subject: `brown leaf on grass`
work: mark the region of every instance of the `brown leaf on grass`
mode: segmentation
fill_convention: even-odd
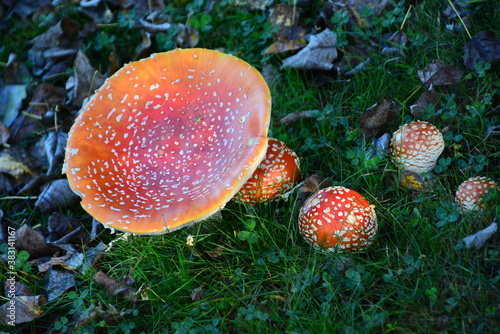
[[[207,255],[212,258],[219,258],[223,256],[223,249],[221,247],[217,247],[211,250],[206,252]]]
[[[44,140],[44,150],[48,160],[49,164],[46,174],[52,174],[60,163],[63,161],[66,143],[67,142],[68,134],[59,130],[50,132]]]
[[[110,296],[117,296],[129,300],[135,301],[137,297],[136,296],[137,292],[135,288],[130,287],[123,282],[120,282],[110,277],[103,272],[99,271],[93,277],[94,281],[100,285],[107,291]]]
[[[84,326],[86,326],[103,321],[107,326],[116,326],[124,321],[125,317],[130,314],[134,310],[128,309],[119,311],[115,306],[111,304],[107,304],[106,310],[100,301],[96,306],[92,304],[84,314],[77,314],[78,318],[75,328],[79,330]]]
[[[458,85],[462,78],[464,71],[456,68],[440,60],[435,60],[422,70],[418,70],[418,76],[421,81],[424,85],[428,87],[431,85]]]
[[[82,41],[78,38],[79,32],[79,27],[74,21],[68,18],[63,18],[62,20],[42,34],[31,40],[32,47],[28,52],[28,57],[34,67],[33,72],[35,76],[42,76],[52,67],[57,63],[67,61],[67,57],[72,57],[77,53]],[[65,67],[57,69],[63,73],[70,65],[70,63],[66,63]]]
[[[402,170],[400,177],[400,182],[401,186],[411,190],[422,191],[427,191],[431,190],[435,183],[434,177],[429,173],[422,175],[412,172],[406,170]]]
[[[364,135],[369,137],[374,136],[379,136],[386,132],[388,127],[390,126],[393,121],[397,120],[402,108],[398,105],[396,103],[385,100],[382,100],[364,111],[360,116],[359,122],[358,124],[360,129]]]
[[[46,243],[45,238],[39,230],[35,230],[30,226],[25,224],[16,230],[15,236],[16,242],[16,248],[18,251],[23,250],[27,251],[30,255],[31,258],[38,258],[43,256],[52,255],[59,249]]]
[[[73,192],[70,187],[67,179],[59,179],[51,182],[42,187],[41,192],[35,204],[41,211],[49,213],[57,210],[66,208],[72,206],[80,200],[80,197]]]
[[[75,85],[67,84],[66,87],[71,89],[68,94],[74,105],[79,109],[82,105],[84,100],[92,95],[94,91],[101,87],[104,82],[106,77],[95,70],[91,65],[86,55],[80,50],[77,54],[73,63],[74,73],[74,77],[67,79]]]
[[[335,33],[329,29],[325,29],[324,31],[318,34],[310,36],[309,42],[306,47],[293,56],[284,59],[281,68],[292,68],[304,70],[331,70],[334,66],[333,62],[337,59],[338,55],[336,45],[337,42]]]
[[[305,28],[296,26],[292,26],[288,27],[283,27],[278,30],[274,37],[277,40],[274,42],[266,49],[265,54],[273,54],[280,53],[302,49],[307,43],[305,38],[307,31]]]
[[[54,300],[58,298],[62,295],[68,290],[74,287],[76,282],[74,273],[67,270],[59,270],[51,267],[46,273],[44,277],[42,285],[44,286],[46,293],[47,299],[49,302]]]
[[[271,13],[268,20],[274,28],[283,27],[289,27],[297,25],[300,17],[301,12],[301,8],[300,8],[295,5],[290,4],[286,3],[281,3],[276,5],[271,9]]]
[[[32,321],[42,315],[44,311],[42,307],[46,302],[46,298],[40,294],[36,296],[17,296],[11,299],[5,303],[0,307],[0,323],[12,326],[18,324]],[[16,309],[15,310],[13,315],[12,309]]]
[[[234,0],[234,6],[242,8],[245,8],[249,10],[264,10],[268,7],[272,0]]]
[[[200,287],[193,289],[190,296],[192,301],[199,301],[205,298],[205,292],[203,288],[203,287],[200,286]]]
[[[17,59],[17,55],[12,53],[9,57],[7,64],[5,65],[4,74],[5,83],[10,84],[26,84],[31,83],[32,77],[26,65]]]
[[[383,35],[382,46],[381,54],[387,54],[397,56],[405,56],[403,49],[408,41],[408,37],[403,31],[399,30],[395,32]]]
[[[321,189],[331,186],[333,183],[331,179],[325,177],[318,173],[314,173],[316,174],[309,175],[303,180],[299,189],[299,191],[296,208],[300,208],[307,198],[313,193]]]
[[[433,86],[432,86],[421,94],[413,105],[410,106],[410,110],[412,114],[415,119],[420,119],[422,115],[426,112],[427,107],[430,105],[434,105],[438,110],[439,106],[439,97],[436,91]]]
[[[18,181],[20,181],[34,176],[34,173],[31,169],[25,162],[22,155],[16,150],[12,149],[7,151],[7,150],[0,152],[0,173],[5,173],[12,176]]]
[[[16,296],[28,296],[32,295],[32,291],[28,286],[21,282],[13,279],[7,279],[4,283],[4,295],[8,297],[10,293]]]
[[[277,124],[280,125],[289,125],[297,122],[303,119],[316,119],[320,114],[321,113],[317,110],[307,110],[303,111],[300,111],[291,113],[284,116],[279,119],[278,118]]]
[[[479,64],[483,65],[486,63],[491,63],[500,59],[500,39],[495,37],[493,33],[489,31],[481,31],[465,44],[463,49],[464,53],[464,63],[467,69],[472,70],[476,70],[476,65]]]

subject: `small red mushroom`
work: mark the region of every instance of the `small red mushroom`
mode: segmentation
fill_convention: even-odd
[[[488,178],[484,177],[471,177],[462,183],[457,189],[455,199],[462,209],[466,211],[474,211],[483,209],[485,204],[482,200],[483,200],[483,196],[487,195],[490,189],[498,189],[497,184],[492,180]]]
[[[288,147],[285,143],[277,139],[269,138],[267,151],[265,157],[253,174],[242,187],[236,197],[236,199],[244,203],[255,204],[273,199],[277,196],[291,190],[295,184],[300,180],[300,164],[299,159],[295,152]]]
[[[205,219],[219,210],[232,198],[255,170],[265,155],[267,147],[267,133],[270,120],[271,100],[269,88],[260,73],[247,63],[233,56],[206,49],[181,49],[155,54],[148,58],[127,64],[106,81],[82,110],[71,129],[66,149],[65,169],[71,188],[82,197],[82,207],[101,223],[119,230],[141,234],[154,234],[170,232],[191,223]]]
[[[354,252],[361,251],[373,243],[377,230],[377,218],[374,205],[370,205],[368,201],[356,191],[340,186],[335,186],[322,189],[309,198],[300,210],[299,217],[299,229],[300,233],[306,241],[316,248],[325,252]]]
[[[404,170],[415,173],[420,174],[430,171],[436,164],[438,158],[444,149],[444,142],[442,134],[435,126],[430,123],[422,121],[415,121],[402,126],[393,134],[390,145],[390,149],[393,161]]]

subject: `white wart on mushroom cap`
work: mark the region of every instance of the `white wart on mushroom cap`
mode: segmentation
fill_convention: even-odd
[[[296,153],[280,140],[273,138],[269,138],[266,155],[253,174],[241,188],[236,197],[236,199],[242,202],[252,204],[268,201],[281,194],[285,193],[293,188],[294,184],[300,180],[300,162]]]
[[[355,191],[341,186],[335,186],[322,189],[310,197],[305,203],[301,209],[299,215],[299,231],[305,240],[313,246],[323,252],[355,252],[360,251],[371,245],[375,238],[377,230],[377,217],[375,211],[375,206],[370,204],[362,195]]]
[[[457,189],[455,199],[462,209],[466,211],[474,211],[483,209],[486,204],[482,201],[484,196],[487,195],[490,189],[498,189],[497,184],[492,180],[488,178],[484,177],[471,177],[462,183]]]
[[[212,215],[225,205],[236,193],[257,167],[266,153],[271,104],[270,90],[258,71],[242,60],[219,52],[203,49],[183,49],[153,55],[149,58],[128,64],[107,80],[83,109],[70,132],[66,150],[65,169],[71,187],[82,199],[82,207],[101,223],[117,229],[133,233],[152,234],[169,232]]]
[[[390,145],[392,160],[404,170],[419,174],[430,171],[436,164],[437,160],[443,151],[445,146],[443,137],[441,133],[435,126],[430,123],[422,121],[415,121],[402,126],[393,134]]]

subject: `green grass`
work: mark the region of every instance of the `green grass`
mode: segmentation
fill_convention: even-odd
[[[128,240],[117,240],[88,273],[77,275],[77,285],[73,291],[47,304],[41,317],[17,328],[24,333],[53,330],[54,320],[67,324],[67,333],[74,329],[70,312],[85,310],[100,303],[107,309],[114,307],[125,314],[118,325],[97,321],[75,331],[81,333],[430,333],[492,333],[497,331],[500,318],[500,240],[497,235],[479,250],[465,249],[459,240],[487,226],[499,215],[498,194],[492,195],[497,207],[482,214],[457,214],[454,193],[459,184],[470,176],[483,175],[500,182],[499,134],[485,138],[487,127],[500,124],[500,73],[493,68],[483,76],[468,72],[459,86],[437,87],[442,108],[426,115],[440,129],[447,128],[446,146],[432,189],[426,192],[415,192],[399,187],[399,171],[388,158],[374,167],[363,164],[363,153],[372,138],[363,138],[358,128],[359,115],[367,108],[383,99],[394,101],[403,108],[401,116],[390,130],[412,119],[409,107],[424,90],[416,74],[434,59],[440,59],[462,69],[462,48],[468,37],[465,31],[451,33],[444,28],[441,13],[447,3],[428,0],[399,4],[404,10],[388,28],[381,23],[394,15],[390,9],[366,31],[354,28],[355,33],[373,38],[398,29],[411,3],[412,8],[403,28],[410,37],[405,59],[373,53],[366,69],[353,77],[332,77],[330,82],[315,87],[312,73],[281,69],[270,85],[273,98],[273,121],[291,112],[315,109],[328,114],[327,118],[301,121],[287,126],[272,125],[269,134],[284,141],[300,155],[303,174],[321,173],[337,184],[360,191],[376,208],[380,227],[375,242],[366,252],[355,254],[324,254],[314,251],[299,235],[297,222],[298,206],[296,193],[287,200],[251,206],[231,201],[217,218],[162,236],[129,236]],[[201,33],[199,47],[223,48],[262,69],[265,61],[278,67],[285,55],[263,55],[261,51],[272,42],[272,28],[267,22],[265,13],[236,9],[223,0],[210,15],[210,27]],[[113,297],[91,279],[96,271],[102,271],[118,281],[128,274],[134,279],[133,287],[139,291],[136,302]],[[499,1],[479,1],[469,29],[473,35],[484,29],[500,30]],[[122,50],[133,50],[136,34],[121,40],[117,28],[107,27],[90,37],[85,47],[96,67],[107,67],[106,57],[98,58],[99,43],[98,33],[116,36],[114,45]],[[12,223],[43,224],[47,217],[32,209],[14,213],[18,201],[1,202]],[[27,50],[22,40],[30,36],[26,29],[0,49],[1,62],[10,51]],[[34,270],[29,273],[19,272],[20,280],[41,294],[42,275]],[[180,4],[166,7],[184,23],[190,16],[202,15],[202,6],[194,6],[192,14]],[[307,15],[318,15],[322,6],[316,5],[306,11]],[[106,243],[118,237],[105,232],[99,237]],[[68,214],[88,219],[81,209],[75,208]],[[185,242],[189,235],[195,239],[193,248]],[[314,20],[307,16],[308,28],[313,28]],[[449,220],[441,224],[443,211]]]

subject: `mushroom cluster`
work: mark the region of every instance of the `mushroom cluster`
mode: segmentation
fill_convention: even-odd
[[[422,121],[415,121],[402,126],[393,134],[390,145],[390,150],[394,163],[399,166],[404,170],[412,173],[421,174],[430,171],[436,164],[437,160],[443,151],[445,146],[443,137],[441,133],[435,126],[430,123]]]
[[[299,214],[299,232],[307,242],[317,249],[324,252],[354,252],[361,251],[373,243],[377,230],[377,217],[375,211],[375,206],[370,204],[362,195],[355,191],[341,186],[335,186],[326,188],[319,191],[309,198],[302,207]]]
[[[253,174],[242,187],[236,197],[238,201],[250,204],[255,204],[273,199],[277,196],[291,190],[295,183],[299,182],[300,178],[300,164],[299,159],[295,152],[288,147],[285,143],[277,139],[269,138],[267,151],[265,157]]]
[[[133,233],[146,234],[166,233],[204,219],[218,211],[233,197],[252,174],[265,156],[270,118],[271,100],[269,88],[260,73],[247,63],[233,56],[206,49],[183,49],[153,55],[149,58],[127,64],[106,81],[82,110],[71,129],[66,149],[64,169],[71,187],[82,199],[81,205],[91,215],[106,226]]]
[[[485,205],[483,201],[483,197],[488,194],[489,189],[498,189],[497,184],[492,180],[488,178],[484,177],[472,177],[461,183],[456,192],[455,199],[461,208],[465,211],[475,211],[483,209]]]

